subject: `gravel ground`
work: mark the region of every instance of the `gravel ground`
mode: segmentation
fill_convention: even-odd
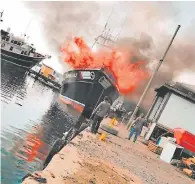
[[[113,136],[108,134],[105,142],[99,141],[97,137],[94,137],[91,139],[86,140],[78,145],[77,146],[78,148],[92,156],[100,159],[108,161],[114,165],[116,165],[122,168],[126,169],[131,173],[140,178],[143,184],[182,184],[187,183],[189,184],[194,182],[174,167],[160,160],[158,155],[153,153],[148,150],[147,146],[146,146],[140,142],[140,138],[135,144],[133,141],[126,140],[124,136],[121,138]],[[126,135],[129,133],[125,131],[123,127],[120,128],[127,133],[122,135]],[[103,132],[104,131],[98,131]]]
[[[147,147],[143,144],[139,140],[135,143],[126,139],[125,138],[128,132],[122,125],[118,126],[119,136],[113,136],[106,133],[106,141],[99,141],[100,134],[94,135],[86,130],[74,139],[71,144],[62,149],[60,153],[55,156],[45,170],[35,173],[24,181],[23,184],[36,184],[37,182],[33,179],[34,175],[45,178],[49,184],[69,184],[73,183],[88,184],[107,184],[111,183],[115,184],[123,184],[127,183],[138,184],[191,184],[195,182],[172,166],[163,162],[159,158],[159,156],[149,151]],[[105,133],[101,129],[98,133]],[[101,181],[100,178],[104,178]]]

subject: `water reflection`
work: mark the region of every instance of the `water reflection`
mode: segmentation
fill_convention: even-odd
[[[57,138],[62,137],[63,132],[67,131],[71,126],[74,120],[71,116],[62,110],[56,100],[58,96],[57,92],[28,76],[25,76],[25,72],[12,66],[2,65],[1,78],[1,123],[2,121],[1,129],[1,155],[2,173],[1,184],[13,184],[20,183],[21,178],[27,173],[41,168],[43,161],[47,155],[53,143]]]
[[[25,97],[25,90],[24,85],[25,85],[24,81],[25,71],[20,69],[16,70],[12,67],[8,67],[9,65],[3,62],[1,62],[1,102],[8,104],[14,97],[15,94],[17,99],[18,98],[20,99]]]

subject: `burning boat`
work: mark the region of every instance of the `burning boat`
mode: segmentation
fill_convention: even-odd
[[[8,28],[7,31],[3,30],[1,30],[1,59],[5,61],[21,67],[26,69],[27,70],[31,68],[41,61],[46,58],[46,56],[39,54],[41,53],[36,52],[36,50],[32,44],[31,45],[26,42],[25,39],[26,38],[18,37],[17,37],[11,33],[10,32],[10,28]]]
[[[68,111],[72,114],[77,117],[79,117],[82,112],[83,117],[90,118],[91,115],[94,108],[102,101],[105,96],[108,96],[111,102],[114,102],[119,96],[119,90],[118,90],[114,76],[105,69],[89,69],[87,70],[74,70],[66,72],[64,75],[62,86],[59,98],[59,102],[63,108],[67,111]]]

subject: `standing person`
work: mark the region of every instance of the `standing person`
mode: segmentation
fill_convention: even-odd
[[[104,97],[104,101],[101,102],[93,112],[93,114],[95,114],[94,118],[92,123],[91,132],[96,134],[99,128],[101,122],[106,115],[108,115],[108,114],[110,110],[111,104],[109,103],[109,99],[106,95],[106,97]]]
[[[128,139],[129,141],[135,132],[134,141],[132,142],[136,142],[137,138],[141,132],[141,131],[143,127],[143,126],[147,124],[147,120],[144,118],[144,114],[143,113],[133,122],[132,129],[130,131],[127,139]]]

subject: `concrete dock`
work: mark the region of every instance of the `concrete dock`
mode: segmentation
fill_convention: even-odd
[[[190,184],[195,183],[176,168],[160,160],[159,156],[149,151],[147,147],[139,141],[140,139],[135,143],[126,139],[128,133],[124,125],[120,124],[116,127],[119,133],[117,137],[107,133],[100,129],[99,134],[95,135],[86,130],[79,134],[71,143],[66,146],[57,154],[53,158],[47,167],[42,171],[37,171],[24,180],[22,184],[36,184],[40,183],[55,184],[88,184],[86,183],[93,184],[182,184],[186,183]],[[106,137],[105,141],[98,140],[101,133],[105,133]],[[107,119],[102,123],[107,124],[111,120]]]

